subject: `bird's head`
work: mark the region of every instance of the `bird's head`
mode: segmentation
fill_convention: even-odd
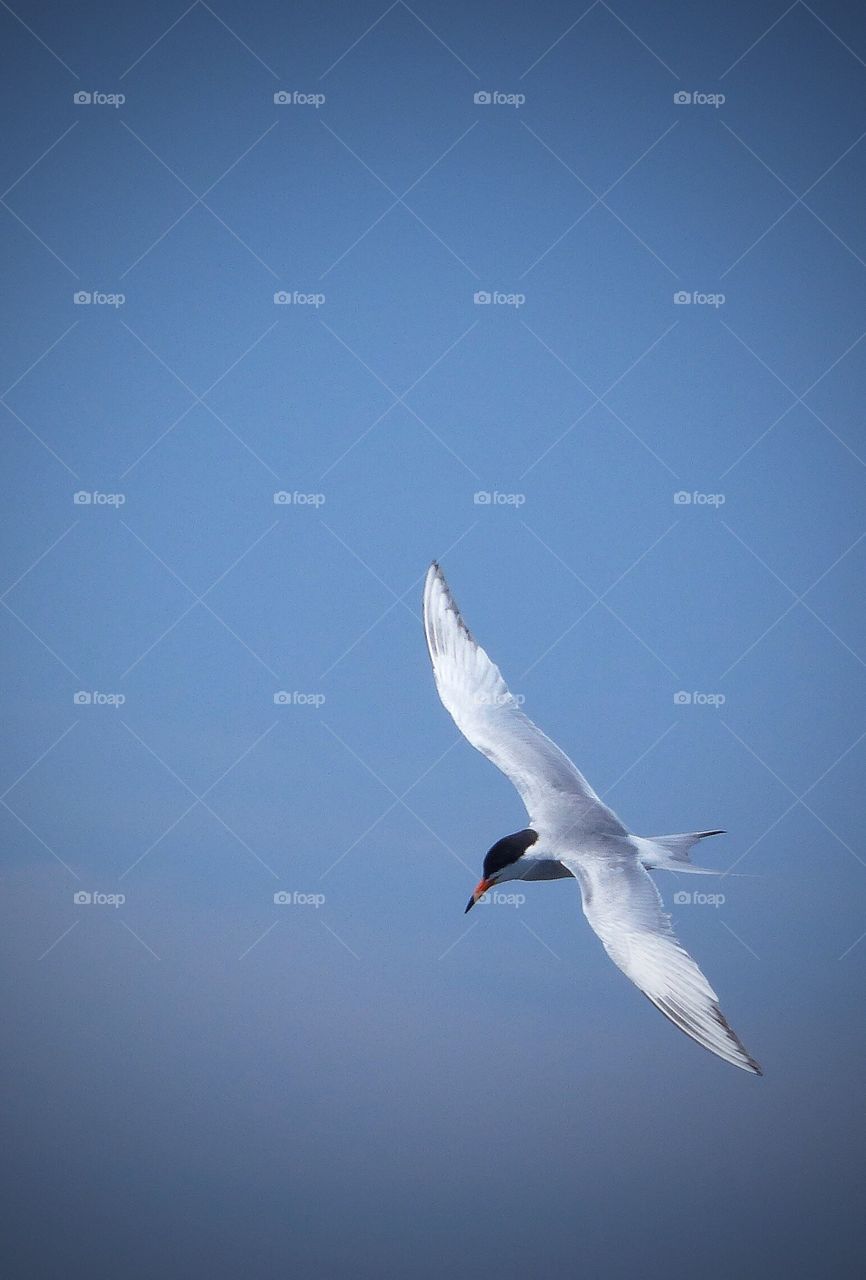
[[[488,851],[484,859],[482,877],[473,892],[465,909],[466,913],[494,885],[502,881],[523,877],[523,868],[520,863],[526,850],[538,840],[537,832],[531,829],[526,829],[498,840]]]

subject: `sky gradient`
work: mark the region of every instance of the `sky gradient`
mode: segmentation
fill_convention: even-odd
[[[568,4],[158,3],[3,6],[2,253],[8,338],[0,355],[7,479],[2,627],[6,651],[2,929],[10,1276],[169,1277],[605,1277],[862,1275],[866,933],[864,505],[866,354],[866,23],[850,3]],[[766,1077],[752,1080],[689,1043],[613,967],[583,919],[575,883],[527,884],[525,898],[462,912],[488,846],[526,822],[510,784],[461,739],[436,696],[419,622],[421,580],[439,558],[466,618],[534,719],[563,746],[632,831],[647,834],[726,828],[700,852],[724,879],[656,877],[680,934]]]

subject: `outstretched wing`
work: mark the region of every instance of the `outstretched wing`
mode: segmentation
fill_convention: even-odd
[[[719,1009],[717,996],[698,966],[678,942],[653,881],[637,858],[590,855],[561,859],[580,883],[584,914],[614,963],[674,1024],[708,1050],[737,1067],[761,1075],[760,1065],[751,1057]]]
[[[511,780],[526,806],[532,825],[567,834],[577,845],[586,834],[626,834],[617,816],[604,804],[568,757],[524,715],[495,664],[475,641],[461,617],[438,564],[432,564],[426,578],[423,603],[424,626],[438,692],[442,702],[467,740],[487,757]]]

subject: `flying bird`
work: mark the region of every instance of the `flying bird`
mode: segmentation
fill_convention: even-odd
[[[698,966],[677,940],[649,870],[705,871],[690,862],[690,849],[701,839],[724,832],[711,831],[656,837],[631,835],[562,750],[528,719],[485,650],[478,645],[462,619],[440,567],[434,562],[427,572],[423,600],[424,627],[438,693],[461,733],[508,777],[517,790],[529,814],[527,827],[496,842],[484,857],[482,877],[468,902],[467,912],[491,886],[513,879],[542,880],[574,877],[580,886],[584,914],[613,962],[669,1020],[706,1049],[735,1066],[758,1075],[763,1074],[721,1012],[717,996]]]

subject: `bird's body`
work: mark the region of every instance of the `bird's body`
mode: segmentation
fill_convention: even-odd
[[[760,1075],[760,1068],[727,1023],[718,1006],[717,997],[697,965],[676,940],[648,868],[700,872],[689,860],[689,850],[698,840],[717,831],[658,837],[632,836],[567,756],[526,717],[498,670],[472,636],[459,614],[441,570],[434,562],[427,574],[424,593],[425,632],[439,695],[463,735],[509,777],[523,800],[530,818],[526,828],[496,842],[485,857],[483,874],[466,910],[492,885],[513,879],[534,880],[574,877],[580,885],[585,916],[613,961],[669,1019],[700,1044],[732,1064]]]

